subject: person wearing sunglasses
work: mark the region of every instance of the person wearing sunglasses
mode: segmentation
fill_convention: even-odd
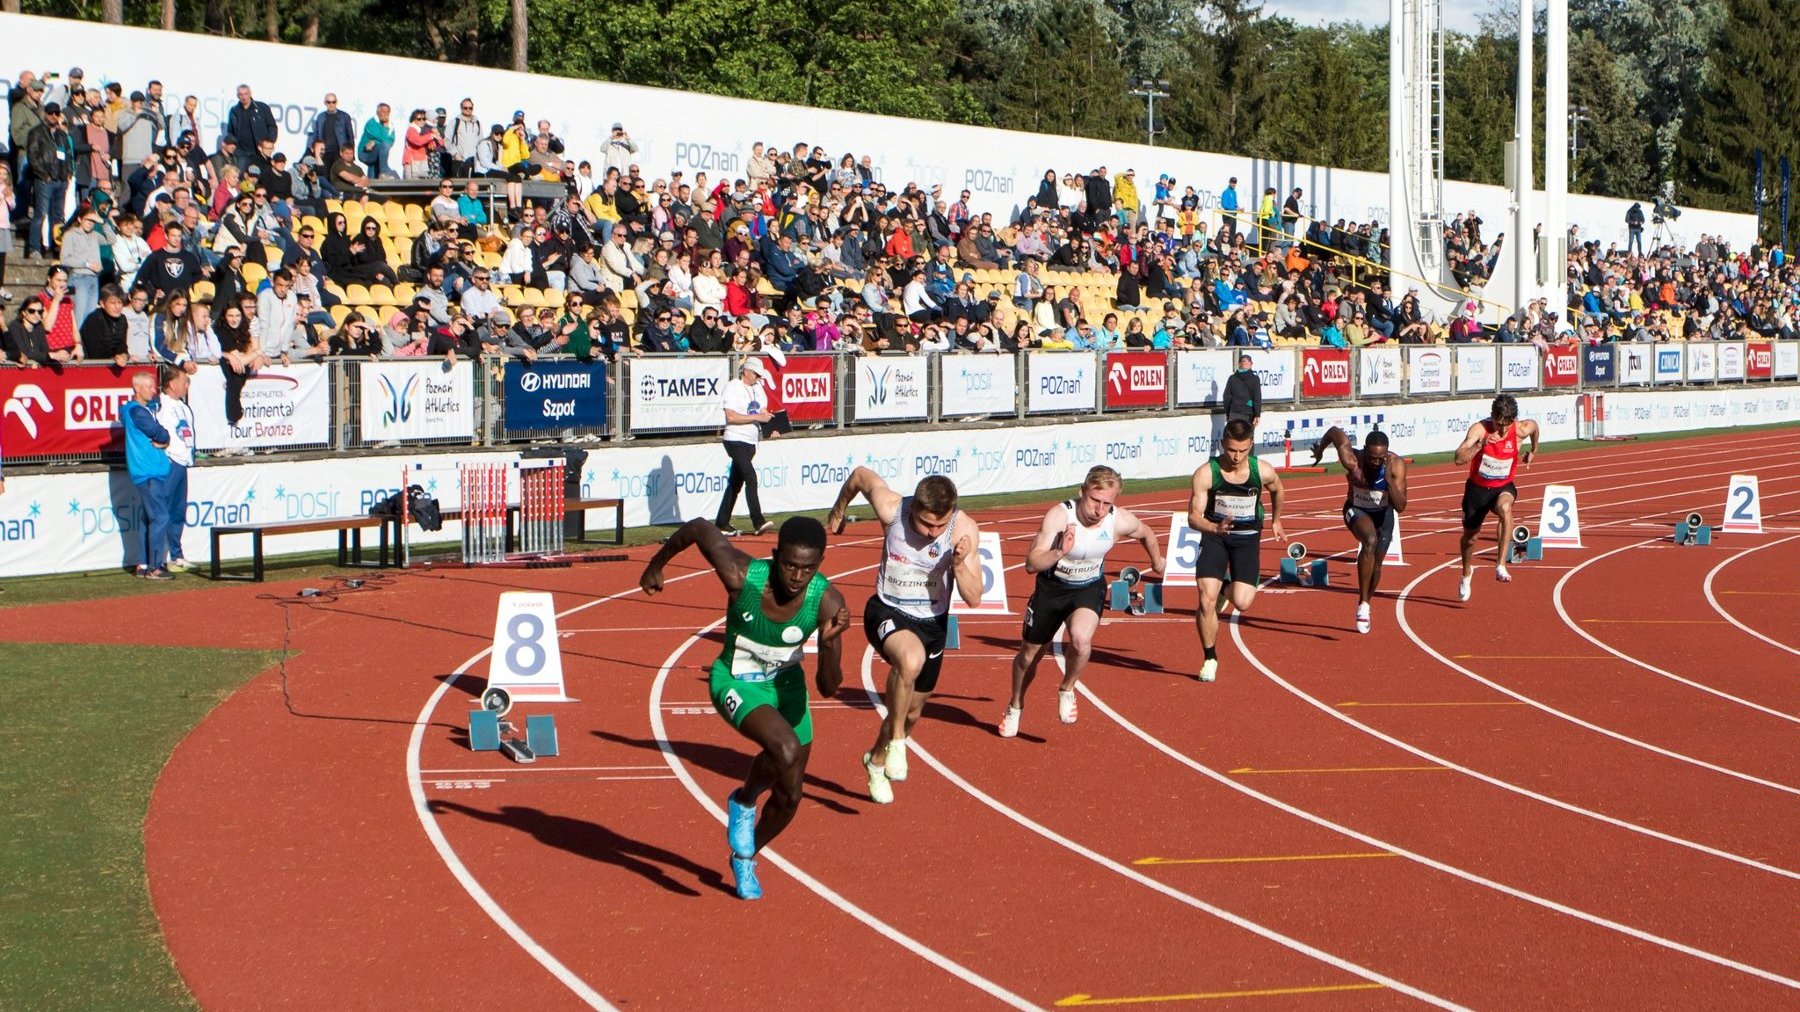
[[[69,352],[54,352],[49,349],[44,324],[44,303],[34,295],[23,302],[4,334],[4,357],[7,362],[30,370],[69,360]]]

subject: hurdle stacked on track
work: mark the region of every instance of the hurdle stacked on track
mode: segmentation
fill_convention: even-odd
[[[565,496],[565,461],[560,458],[543,458],[520,462],[520,489],[519,508],[521,551],[528,555],[556,554],[562,550],[564,538]]]
[[[462,513],[462,562],[469,564],[504,562],[508,552],[508,462],[482,462],[458,464],[458,473]]]

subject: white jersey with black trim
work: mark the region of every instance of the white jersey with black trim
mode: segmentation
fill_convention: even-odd
[[[947,615],[950,605],[954,538],[960,514],[953,514],[943,533],[937,537],[915,545],[923,537],[911,529],[908,520],[913,497],[903,497],[894,520],[886,529],[884,548],[878,567],[876,589],[878,597],[890,607],[915,618],[929,619]]]
[[[1097,526],[1089,527],[1080,522],[1075,499],[1062,504],[1067,511],[1069,523],[1073,525],[1076,532],[1073,545],[1065,545],[1065,554],[1047,574],[1069,585],[1087,585],[1099,580],[1104,576],[1105,557],[1115,543],[1116,510],[1110,508]]]

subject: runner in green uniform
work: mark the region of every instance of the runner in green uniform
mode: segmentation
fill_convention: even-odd
[[[725,617],[725,646],[710,670],[710,693],[716,709],[740,732],[761,748],[743,784],[727,796],[727,838],[739,897],[748,900],[761,897],[754,856],[792,822],[798,806],[812,739],[812,724],[802,663],[804,644],[817,630],[820,640],[816,685],[824,698],[835,695],[841,685],[841,635],[851,622],[842,594],[818,571],[825,555],[826,532],[818,520],[796,516],[782,525],[772,559],[755,559],[733,546],[714,524],[699,518],[680,527],[646,565],[639,584],[648,596],[662,591],[664,565],[695,543],[732,596]],[[771,795],[758,819],[755,805],[765,790]]]

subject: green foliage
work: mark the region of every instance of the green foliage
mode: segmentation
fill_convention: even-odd
[[[1491,184],[1502,184],[1505,178],[1504,145],[1514,134],[1514,100],[1518,50],[1516,39],[1508,39],[1486,32],[1472,36],[1455,35],[1446,41],[1445,66],[1445,173],[1448,178]]]
[[[1764,217],[1765,236],[1780,237],[1777,201],[1779,190],[1778,160],[1781,154],[1800,161],[1796,116],[1800,116],[1800,64],[1795,64],[1795,53],[1800,51],[1800,28],[1790,4],[1774,0],[1729,0],[1727,25],[1707,61],[1707,83],[1694,112],[1684,122],[1680,140],[1681,184],[1678,201],[1742,211],[1752,211],[1752,153],[1759,148],[1765,152],[1765,186],[1771,196]]]
[[[1594,32],[1579,30],[1573,33],[1570,49],[1570,107],[1584,109],[1585,120],[1572,128],[1580,146],[1571,162],[1571,190],[1643,198],[1656,192],[1650,164],[1652,132],[1648,121],[1636,114],[1641,97],[1635,79],[1621,68],[1619,59]]]
[[[1129,140],[1139,136],[1142,107],[1128,93],[1129,83],[1093,8],[1080,0],[1055,0],[1027,25],[1013,53],[1005,60],[995,88],[995,125],[1041,133]]]

